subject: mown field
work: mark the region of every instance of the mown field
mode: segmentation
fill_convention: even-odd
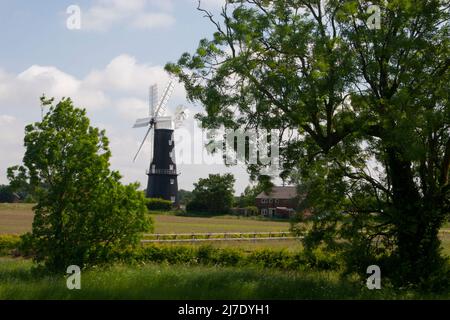
[[[188,233],[193,232],[197,233],[232,232],[250,232],[289,231],[289,223],[281,221],[263,221],[252,219],[248,219],[231,216],[205,217],[190,217],[160,214],[152,215],[155,222],[155,233]],[[21,234],[31,230],[32,222],[33,218],[32,205],[28,204],[0,204],[0,234]]]
[[[232,232],[276,232],[289,231],[290,223],[283,221],[263,221],[232,216],[202,217],[191,217],[162,214],[152,215],[155,223],[155,233],[167,234],[176,233],[209,233]],[[31,230],[33,218],[32,205],[28,204],[0,204],[0,234],[22,234]],[[266,248],[296,250],[301,248],[300,242],[296,240],[273,240],[269,241],[237,241],[215,242],[212,244],[217,247],[238,247],[247,250]],[[195,247],[201,243],[194,243]]]

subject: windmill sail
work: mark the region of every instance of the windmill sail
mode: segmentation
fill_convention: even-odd
[[[155,113],[155,117],[157,117],[164,116],[166,113],[166,106],[171,95],[172,95],[174,88],[174,83],[173,79],[170,79],[168,84],[160,101],[157,108]]]
[[[134,161],[136,160],[142,148],[145,143],[145,142],[153,127],[153,123],[150,123],[150,126],[140,146],[133,160]]]
[[[154,113],[157,106],[158,100],[158,88],[157,84],[150,86],[149,101],[150,107],[150,111],[149,115],[150,117],[154,117],[155,115]]]

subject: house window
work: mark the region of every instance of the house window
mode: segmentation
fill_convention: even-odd
[[[170,184],[173,185],[175,181],[174,179],[170,179]]]
[[[267,209],[262,209],[261,212],[263,216],[266,216],[267,214]]]
[[[263,198],[262,200],[261,198],[261,203],[263,204],[267,203],[267,199]]]
[[[273,199],[269,199],[269,203],[272,203]]]

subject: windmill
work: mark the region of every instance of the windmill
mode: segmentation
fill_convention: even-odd
[[[148,179],[146,195],[149,198],[160,198],[171,201],[176,205],[178,202],[178,186],[177,179],[178,175],[176,167],[175,157],[174,130],[187,116],[187,111],[180,107],[178,107],[174,118],[166,115],[167,110],[166,106],[174,90],[174,81],[170,79],[160,100],[158,100],[158,90],[157,85],[150,86],[150,108],[149,117],[136,120],[134,128],[148,127],[146,134],[134,158],[135,161],[149,136],[151,145],[151,157],[149,170],[147,171]]]

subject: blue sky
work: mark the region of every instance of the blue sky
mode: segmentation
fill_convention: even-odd
[[[86,1],[58,0],[38,1],[18,0],[0,2],[0,40],[2,47],[0,54],[0,183],[6,183],[5,168],[20,163],[23,153],[23,126],[40,118],[39,97],[42,93],[59,98],[63,96],[71,96],[76,105],[85,107],[94,125],[105,128],[111,141],[113,155],[112,166],[123,174],[125,182],[139,181],[144,186],[146,182],[145,170],[149,160],[148,147],[135,164],[131,160],[145,132],[131,129],[135,118],[147,114],[147,87],[153,83],[158,83],[161,92],[168,78],[162,69],[166,62],[177,60],[183,52],[193,52],[201,38],[211,36],[214,31],[213,25],[196,10],[197,0],[96,0]],[[223,165],[189,164],[180,164],[180,188],[192,189],[192,183],[211,173],[232,172],[237,177],[236,192],[241,192],[248,183],[248,177],[243,167],[227,168]],[[168,107],[173,111],[178,104],[188,106],[192,115],[201,110],[199,106],[190,105],[185,99],[184,89],[178,84]],[[65,26],[69,15],[65,10],[71,5],[78,5],[81,10],[81,30],[70,30]],[[202,0],[203,6],[217,13],[223,0]],[[194,125],[192,120],[186,123],[186,130],[192,132]]]

